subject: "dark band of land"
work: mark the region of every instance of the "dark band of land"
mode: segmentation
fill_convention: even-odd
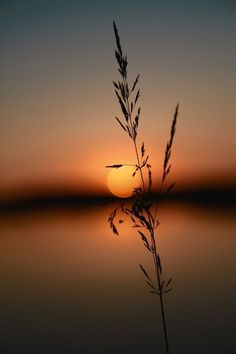
[[[30,194],[22,195],[19,197],[8,199],[0,200],[0,215],[33,212],[51,209],[70,208],[86,208],[105,205],[121,199],[114,197],[116,196],[102,195],[83,195],[77,192],[60,193],[59,191],[56,193],[50,193],[49,191],[46,193],[39,193],[35,192]],[[236,186],[224,187],[222,187],[191,189],[173,192],[168,195],[151,194],[152,201],[158,200],[160,198],[166,201],[173,201],[183,203],[187,203],[211,208],[236,210]]]

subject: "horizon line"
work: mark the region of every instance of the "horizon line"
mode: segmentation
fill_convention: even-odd
[[[16,213],[21,212],[27,212],[39,210],[60,208],[65,207],[70,208],[89,207],[109,204],[118,200],[129,200],[133,198],[120,198],[108,193],[96,193],[92,194],[73,191],[52,191],[43,192],[45,193],[39,192],[22,194],[18,197],[0,200],[0,214]],[[229,209],[236,209],[236,183],[232,186],[220,186],[187,188],[180,191],[173,191],[169,194],[162,193],[162,198],[166,201],[182,202],[188,204],[203,205],[206,207]],[[151,193],[151,199],[155,202],[160,197],[160,193]]]

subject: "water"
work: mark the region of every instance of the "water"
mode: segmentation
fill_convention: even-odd
[[[61,210],[36,213],[28,215],[6,216],[0,218],[0,349],[2,354],[20,354],[129,353],[164,353],[164,344],[159,303],[159,298],[149,293],[143,275],[139,269],[140,262],[148,269],[151,269],[151,261],[147,252],[133,230],[126,224],[120,225],[120,237],[113,236],[107,224],[107,215],[112,209],[112,204],[100,208]],[[235,296],[236,284],[235,279],[236,221],[230,211],[211,210],[178,204],[163,204],[159,217],[161,222],[158,238],[159,248],[166,277],[173,277],[174,290],[164,297],[171,354],[206,354],[210,353],[229,354],[236,352],[235,337]]]

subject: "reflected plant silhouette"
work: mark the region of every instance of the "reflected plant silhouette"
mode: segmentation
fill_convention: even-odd
[[[118,31],[115,22],[113,22],[114,31],[116,42],[115,56],[118,64],[118,70],[122,80],[113,81],[116,96],[117,96],[123,117],[122,119],[115,117],[122,130],[127,134],[132,143],[136,160],[135,169],[133,176],[139,172],[141,179],[141,183],[140,187],[134,189],[131,204],[123,203],[115,208],[110,214],[108,220],[110,226],[114,234],[119,235],[116,223],[117,218],[120,213],[127,216],[132,221],[132,227],[137,228],[137,233],[152,258],[155,276],[154,280],[144,266],[140,264],[140,268],[143,273],[150,292],[159,297],[160,302],[166,353],[170,354],[165,312],[164,307],[163,296],[172,290],[172,279],[164,279],[163,270],[160,256],[157,245],[157,230],[159,225],[158,214],[158,209],[162,196],[171,192],[175,184],[174,182],[166,187],[166,181],[171,169],[170,160],[173,142],[175,134],[179,105],[176,106],[172,122],[170,133],[170,137],[166,145],[165,154],[163,164],[163,171],[159,190],[154,192],[159,192],[159,199],[154,202],[152,194],[153,190],[152,185],[152,170],[148,155],[146,151],[144,142],[139,146],[137,141],[138,135],[139,122],[141,114],[141,108],[139,104],[140,90],[137,86],[139,81],[139,74],[130,88],[128,81],[127,68],[128,65],[127,56],[123,54]],[[105,167],[117,169],[127,165],[127,163],[116,163]],[[119,224],[125,220],[119,218]]]

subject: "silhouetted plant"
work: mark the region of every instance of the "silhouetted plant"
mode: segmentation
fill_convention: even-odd
[[[132,142],[134,149],[137,163],[134,165],[134,171],[133,176],[139,172],[141,179],[141,186],[134,189],[133,193],[132,206],[130,207],[123,203],[112,211],[109,216],[108,221],[114,234],[119,235],[115,221],[119,210],[129,217],[144,245],[152,257],[156,278],[154,281],[141,263],[140,268],[144,275],[149,289],[152,294],[159,296],[161,309],[162,319],[165,341],[166,353],[169,354],[169,347],[166,323],[163,300],[163,295],[173,290],[171,286],[172,279],[165,280],[163,276],[163,269],[160,256],[157,248],[156,237],[156,230],[160,224],[157,215],[160,198],[154,202],[152,195],[152,177],[151,166],[149,162],[149,156],[146,154],[144,141],[139,148],[137,141],[139,124],[141,109],[139,105],[140,90],[137,86],[139,81],[139,74],[136,78],[131,88],[128,83],[127,70],[128,63],[127,58],[123,53],[117,28],[115,22],[113,22],[116,44],[115,54],[118,65],[118,70],[121,76],[121,80],[113,82],[116,95],[118,99],[123,116],[123,119],[115,117],[124,132],[128,135]],[[178,113],[178,104],[177,104],[172,122],[169,141],[167,142],[163,165],[163,172],[159,190],[160,196],[171,191],[176,183],[174,183],[165,188],[165,183],[171,167],[170,162],[171,150],[175,133]],[[122,168],[125,164],[117,164],[106,166],[108,168]],[[118,221],[123,223],[123,220]]]

